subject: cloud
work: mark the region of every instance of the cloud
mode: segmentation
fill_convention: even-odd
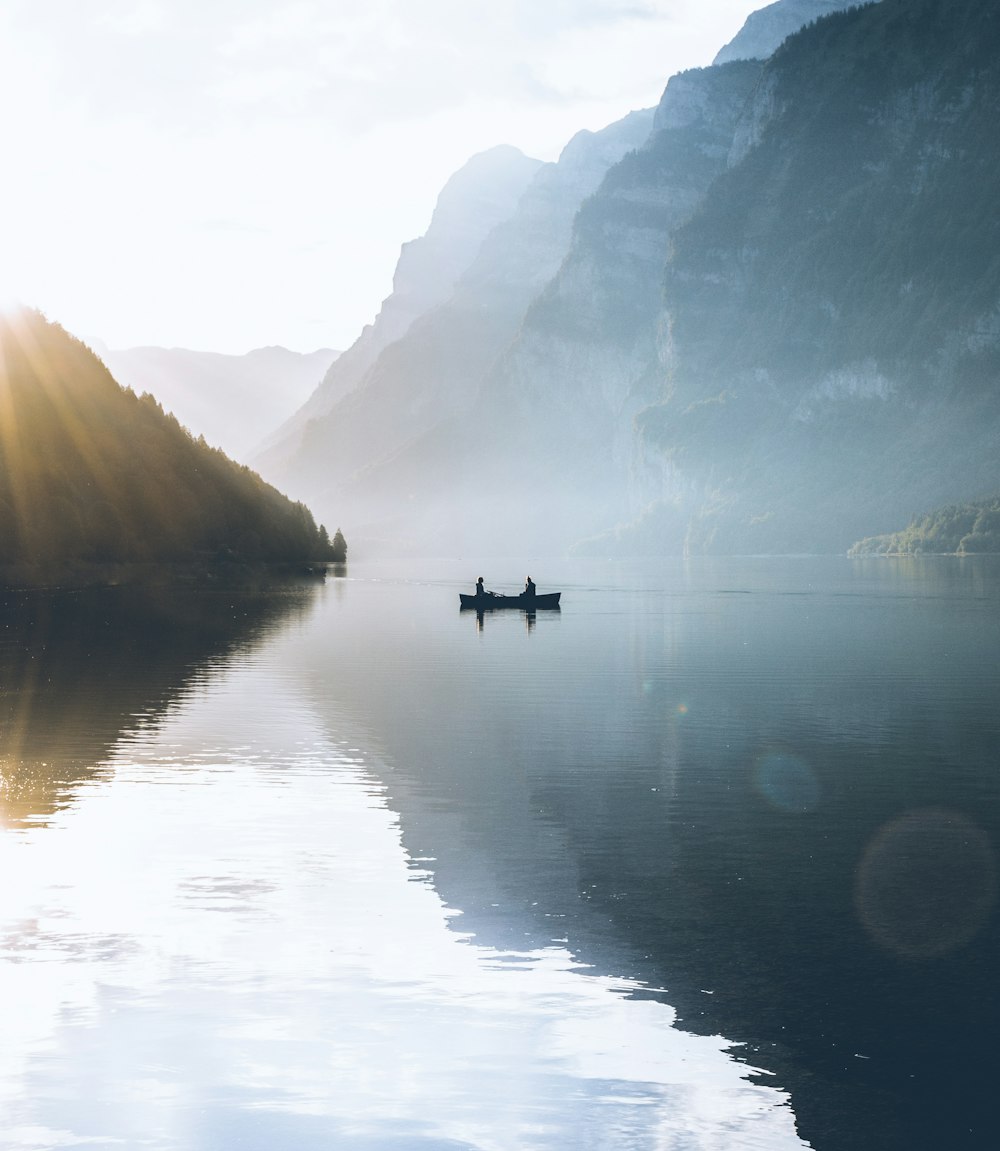
[[[104,336],[117,346],[139,343],[185,344],[234,351],[265,343],[347,346],[387,294],[400,244],[423,233],[441,185],[474,153],[505,142],[551,160],[578,129],[599,129],[631,109],[654,104],[673,71],[711,59],[754,5],[753,0],[345,0],[4,0],[0,4],[0,106],[5,109],[5,155],[16,178],[0,183],[0,250],[8,284],[70,326]],[[303,330],[302,316],[330,317]]]
[[[591,37],[617,33],[639,24],[660,23],[666,29],[690,0],[549,0],[541,5],[532,0],[371,0],[363,6],[347,0],[211,0],[109,0],[98,6],[71,0],[36,0],[15,5],[6,30],[38,59],[47,61],[63,96],[103,117],[150,117],[155,122],[204,130],[207,125],[247,116],[325,116],[340,124],[369,123],[383,118],[412,119],[474,100],[574,99],[581,81],[565,87],[556,77],[572,71],[572,54]],[[608,77],[631,72],[627,54],[616,59],[610,52],[588,78],[596,88],[607,87]],[[552,60],[570,56],[553,74]]]

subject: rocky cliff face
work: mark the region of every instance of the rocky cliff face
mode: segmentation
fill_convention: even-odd
[[[538,548],[613,528],[590,545],[599,551],[845,551],[856,538],[897,526],[918,509],[973,498],[997,488],[997,323],[1000,271],[991,200],[1000,161],[990,135],[1000,99],[996,13],[967,2],[883,0],[882,4],[835,14],[792,37],[762,67],[738,61],[676,78],[668,87],[649,144],[617,165],[578,215],[568,259],[526,313],[518,337],[492,372],[475,413],[477,478],[492,495],[478,545],[491,533]],[[447,468],[447,443],[435,437],[437,488],[421,475],[420,503],[432,507],[471,460],[458,454]],[[420,456],[411,451],[395,475],[417,474]],[[475,503],[464,503],[462,521],[474,523]]]
[[[724,66],[690,71],[672,78],[654,115],[654,129],[647,143],[611,169],[596,194],[584,203],[576,220],[569,252],[560,270],[529,307],[517,338],[490,379],[490,391],[515,418],[519,426],[543,429],[542,456],[553,450],[579,460],[581,448],[588,464],[576,483],[587,507],[572,519],[575,533],[628,514],[642,477],[633,469],[633,422],[639,411],[664,396],[661,348],[666,334],[662,324],[662,279],[674,232],[691,217],[714,179],[724,170],[736,122],[745,109],[761,69],[756,62],[739,62]],[[512,426],[508,435],[514,444],[523,439]]]
[[[769,60],[747,118],[755,130],[729,170],[713,184],[694,218],[677,233],[665,277],[670,396],[640,418],[641,435],[670,471],[665,486],[672,527],[660,523],[658,546],[705,550],[843,550],[857,538],[904,523],[915,510],[978,496],[996,487],[997,379],[996,301],[1000,296],[1000,263],[991,197],[1000,172],[991,129],[1000,106],[999,17],[994,9],[964,2],[882,0],[879,6],[846,12],[803,31]]]
[[[514,337],[529,303],[556,272],[569,245],[573,219],[583,199],[595,190],[608,168],[647,138],[652,123],[652,110],[634,113],[598,133],[581,132],[568,144],[557,162],[540,167],[513,211],[484,238],[476,256],[454,282],[448,299],[413,320],[403,335],[381,348],[356,387],[324,415],[315,415],[303,426],[298,447],[286,466],[264,458],[261,468],[292,490],[330,507],[348,499],[361,522],[376,532],[400,531],[400,517],[411,509],[399,499],[401,491],[413,496],[423,480],[398,471],[397,461],[406,457],[409,445],[444,421],[457,419],[476,403],[483,378]]]
[[[511,219],[494,229],[447,303],[420,318],[400,341],[384,350],[357,390],[308,428],[291,473],[274,477],[320,507],[348,501],[376,531],[418,539],[423,546],[494,548],[499,537],[560,547],[626,517],[635,504],[632,420],[642,408],[663,396],[659,357],[660,287],[672,231],[689,216],[726,163],[734,129],[761,69],[758,63],[741,62],[673,77],[657,109],[634,115],[598,134],[582,133],[569,144],[557,164],[541,169]],[[553,500],[559,509],[557,524],[538,512]],[[483,492],[491,512],[482,516]]]
[[[642,147],[625,155],[579,209],[562,263],[528,305],[503,352],[494,363],[467,418],[438,427],[365,480],[381,486],[385,496],[402,485],[413,491],[420,514],[419,537],[448,543],[460,538],[463,549],[481,551],[516,545],[531,549],[557,549],[629,516],[641,481],[633,465],[633,421],[638,412],[664,395],[659,356],[662,275],[673,230],[690,215],[714,177],[724,168],[735,121],[749,96],[760,65],[740,63],[674,77],[653,117],[654,131]]]
[[[357,340],[333,365],[304,404],[265,441],[254,462],[270,474],[284,473],[287,460],[298,451],[307,422],[327,415],[337,402],[356,388],[384,349],[405,334],[415,320],[449,298],[460,275],[468,268],[491,229],[511,216],[521,196],[543,164],[510,146],[500,146],[473,157],[444,185],[426,234],[403,245],[394,275],[393,288],[372,325],[366,326]]]
[[[514,216],[491,232],[446,302],[424,314],[376,358],[358,388],[323,420],[312,421],[288,472],[275,477],[318,506],[353,507],[356,522],[428,550],[559,549],[590,536],[603,551],[841,551],[859,537],[892,528],[921,508],[973,498],[998,487],[995,461],[1000,278],[992,199],[1000,161],[992,138],[1000,99],[997,13],[970,0],[882,0],[879,4],[833,12],[784,41],[766,62],[740,58],[770,46],[733,48],[734,59],[672,78],[648,128],[578,140],[557,166],[540,170]],[[785,3],[777,14],[811,21],[830,5]],[[785,31],[770,12],[771,39]]]

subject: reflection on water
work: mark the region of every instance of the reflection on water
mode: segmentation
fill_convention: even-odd
[[[349,674],[333,690],[377,741],[408,849],[433,858],[434,885],[477,937],[508,946],[565,938],[575,956],[666,990],[683,1026],[744,1041],[746,1054],[790,1090],[800,1132],[817,1148],[972,1148],[993,1141],[993,1034],[1000,1024],[995,978],[1000,951],[996,895],[1000,800],[996,763],[1000,746],[1000,563],[986,556],[979,561],[853,562],[842,560],[724,561],[555,573],[565,593],[560,621],[540,620],[529,641],[522,621],[498,612],[477,635],[443,626],[439,613],[453,596],[438,575],[384,603],[373,584],[350,585],[352,611],[330,621],[337,644],[356,653]],[[376,599],[390,643],[363,646]],[[325,654],[308,653],[308,678],[315,682]]]
[[[20,879],[0,895],[4,1045],[0,1061],[0,1144],[27,1149],[82,1145],[179,1148],[644,1148],[671,1146],[780,1148],[800,1146],[783,1094],[744,1080],[723,1039],[689,1036],[674,1027],[672,1010],[654,999],[630,997],[635,982],[583,970],[564,945],[499,951],[471,939],[437,893],[423,862],[406,858],[397,817],[359,749],[336,741],[303,700],[290,657],[303,639],[295,629],[213,672],[155,723],[132,729],[107,760],[104,775],[77,783],[69,801],[42,826],[24,827],[0,837],[0,867]]]
[[[522,622],[525,631],[530,632],[535,628],[538,615],[537,611],[518,608],[519,609],[505,609],[505,614],[513,615]],[[482,632],[488,619],[494,614],[494,610],[480,610],[461,608],[460,610],[466,617],[475,617],[477,631]],[[558,618],[561,610],[557,605],[555,608],[542,610],[543,618]]]
[[[247,648],[283,615],[304,611],[312,595],[308,585],[291,583],[254,589],[231,583],[194,589],[168,584],[136,584],[120,587],[48,592],[0,590],[0,823],[15,823],[49,814],[61,804],[72,784],[94,773],[123,730],[143,726],[174,701],[193,676]]]
[[[481,624],[453,608],[468,571],[350,571],[286,613],[174,653],[169,627],[138,656],[102,643],[96,622],[62,637],[49,673],[31,678],[38,654],[26,633],[6,649],[4,715],[17,717],[20,763],[60,764],[0,838],[0,866],[18,881],[0,888],[0,987],[10,1041],[0,1049],[0,1145],[21,1148],[91,1145],[179,1148],[681,1148],[951,1149],[991,1145],[997,967],[1000,708],[1000,570],[983,562],[718,561],[656,568],[590,567],[544,573],[564,594],[561,614],[494,612]],[[24,715],[62,717],[59,739],[24,723]],[[96,643],[107,680],[74,653]],[[11,707],[9,682],[36,684]]]

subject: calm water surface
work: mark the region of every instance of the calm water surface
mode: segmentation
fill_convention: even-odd
[[[252,596],[228,589],[7,596],[0,605],[0,1019],[0,1147],[336,1149],[927,1148],[992,1146],[998,1000],[997,846],[1000,829],[1000,564],[980,561],[741,560],[532,568],[539,590],[564,589],[561,612],[460,613],[457,597],[481,572],[444,563],[407,570],[352,565],[347,576]],[[520,560],[483,572],[497,590],[516,590],[526,569]]]

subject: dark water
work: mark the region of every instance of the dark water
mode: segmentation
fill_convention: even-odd
[[[1000,564],[984,560],[728,560],[646,566],[531,567],[540,590],[563,587],[560,613],[459,613],[457,596],[480,572],[432,564],[414,572],[352,566],[348,577],[251,596],[229,591],[9,597],[0,611],[0,813],[0,1010],[0,1147],[207,1148],[973,1148],[993,1145],[998,1003],[997,845],[1000,840]],[[521,562],[483,573],[497,590],[514,590],[524,578]]]

